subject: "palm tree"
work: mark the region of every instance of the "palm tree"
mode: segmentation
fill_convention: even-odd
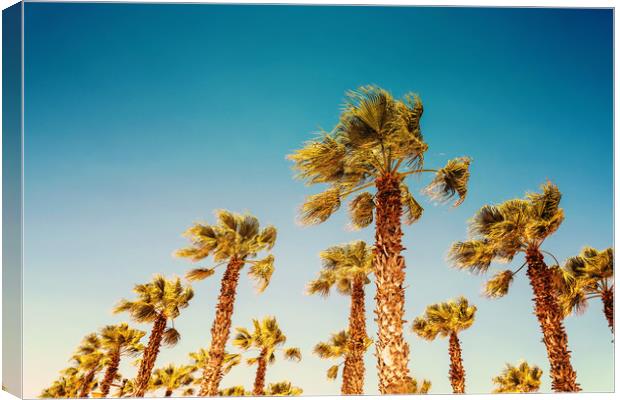
[[[274,317],[265,317],[263,321],[253,320],[254,330],[255,331],[251,332],[244,328],[236,328],[237,333],[233,341],[234,345],[245,351],[256,350],[260,353],[258,356],[247,359],[249,366],[257,362],[257,370],[252,395],[265,395],[265,380],[267,365],[276,362],[276,357],[275,352],[285,344],[287,339],[280,329]],[[285,359],[292,360],[299,362],[301,359],[301,353],[299,348],[287,348],[282,350]]]
[[[79,390],[82,385],[82,380],[79,375],[79,371],[74,367],[65,369],[61,372],[61,376],[48,387],[43,390],[40,396],[42,398],[73,398],[78,397]]]
[[[553,274],[545,262],[541,247],[545,239],[558,229],[564,218],[563,210],[559,206],[562,195],[556,185],[549,182],[541,186],[541,193],[530,193],[523,199],[510,200],[498,205],[484,205],[470,222],[471,241],[453,243],[449,255],[456,267],[482,273],[486,272],[493,261],[509,262],[519,253],[525,253],[525,263],[515,271],[508,270],[497,273],[487,284],[486,292],[489,297],[500,297],[506,294],[515,275],[526,265],[528,277],[534,293],[535,312],[541,328],[551,368],[552,387],[555,391],[566,392],[580,391],[579,386],[576,382],[576,374],[571,364],[567,335],[563,325],[563,313],[554,293]]]
[[[523,360],[517,367],[510,364],[506,364],[506,368],[502,371],[501,375],[494,377],[493,382],[496,386],[492,393],[523,393],[538,392],[541,383],[542,371],[538,366],[531,366]]]
[[[563,308],[566,315],[572,312],[579,313],[584,311],[589,300],[595,298],[601,298],[603,305],[603,311],[608,323],[609,328],[613,331],[614,274],[613,269],[613,249],[609,248],[602,251],[589,247],[584,247],[578,256],[569,258],[561,269],[554,269],[557,278],[556,285],[559,290],[559,301]]]
[[[350,383],[347,383],[345,377],[345,372],[347,369],[347,362],[350,362],[350,355],[349,336],[348,331],[342,330],[342,331],[332,334],[327,342],[319,342],[314,348],[313,352],[323,359],[343,359],[345,360],[330,367],[327,371],[327,378],[333,380],[337,378],[338,372],[340,365],[344,364],[343,373],[343,381],[341,393],[344,394],[351,394]],[[372,340],[367,337],[363,344],[364,345],[363,352],[372,344]],[[362,394],[363,384],[363,380],[361,390],[356,394]]]
[[[144,347],[140,342],[146,332],[130,328],[125,322],[117,325],[108,325],[100,330],[100,339],[102,348],[106,350],[106,370],[100,386],[101,397],[105,397],[109,394],[110,387],[117,374],[122,356],[135,356],[143,351]]]
[[[373,257],[372,252],[363,241],[356,241],[349,244],[331,247],[320,253],[323,264],[319,277],[308,285],[308,293],[313,294],[318,293],[326,297],[334,285],[340,293],[351,296],[348,333],[347,337],[348,341],[343,371],[343,380],[341,390],[341,394],[363,394],[364,378],[365,369],[363,356],[368,346],[367,341],[365,311],[365,296],[364,285],[371,282],[367,276],[371,273]]]
[[[244,387],[242,386],[232,386],[234,387],[225,388],[218,391],[218,396],[233,397],[249,396],[251,393],[246,391]]]
[[[180,339],[180,334],[174,327],[174,319],[180,315],[180,310],[186,308],[193,296],[193,291],[191,287],[184,287],[179,278],[167,280],[163,275],[156,274],[150,283],[135,285],[134,290],[138,299],[131,301],[124,299],[114,308],[114,313],[128,312],[133,320],[140,323],[153,323],[148,344],[144,351],[137,376],[135,380],[135,397],[144,397],[154,365],[162,343],[171,346],[175,345]],[[167,328],[168,320],[172,320],[172,326]]]
[[[476,307],[472,305],[470,306],[467,299],[463,297],[459,297],[458,299],[431,305],[427,307],[424,315],[415,319],[413,323],[413,331],[419,336],[424,339],[432,341],[438,336],[445,337],[449,337],[450,373],[449,372],[453,393],[465,393],[465,372],[462,362],[461,346],[458,337],[459,332],[469,328],[473,324],[475,317]]]
[[[407,176],[430,172],[436,174],[425,193],[438,200],[448,200],[456,195],[460,198],[454,205],[459,205],[466,197],[470,159],[458,158],[450,161],[440,170],[424,169],[424,155],[428,148],[422,137],[420,122],[423,111],[422,103],[417,96],[408,93],[402,101],[396,99],[387,91],[375,86],[365,86],[349,92],[338,123],[331,133],[323,132],[320,137],[307,142],[304,147],[289,156],[298,172],[297,178],[305,180],[310,184],[327,184],[328,188],[324,192],[308,197],[301,208],[301,223],[316,224],[324,222],[337,210],[346,197],[360,191],[351,201],[349,207],[353,228],[367,227],[375,220],[374,272],[377,291],[375,296],[378,331],[376,349],[379,377],[379,389],[382,394],[403,393],[410,387],[409,367],[409,348],[403,337],[405,261],[401,254],[402,246],[401,216],[408,225],[422,217],[423,209],[404,182]],[[361,190],[376,187],[375,193]]]
[[[126,379],[122,379],[120,386],[119,384],[115,396],[118,398],[126,397],[130,397],[133,392],[135,391],[135,387],[134,380],[129,379],[125,378]]]
[[[72,358],[76,366],[75,369],[80,375],[81,382],[78,397],[86,397],[95,388],[97,383],[95,380],[96,375],[103,369],[104,365],[105,354],[102,350],[100,338],[95,332],[84,337],[81,343]],[[71,367],[64,372],[72,373],[74,372]]]
[[[198,369],[194,366],[176,366],[173,364],[168,364],[167,366],[154,370],[149,386],[151,390],[165,389],[165,397],[170,397],[174,391],[182,387],[185,387],[192,384],[194,380],[192,374]]]
[[[287,381],[280,381],[282,382],[270,383],[267,388],[266,393],[267,396],[296,396],[300,395],[304,392],[301,388],[293,386],[291,382]]]
[[[235,299],[241,268],[246,264],[250,264],[249,275],[258,282],[257,288],[260,293],[267,287],[274,270],[274,257],[270,254],[259,260],[255,259],[259,252],[272,250],[277,234],[275,227],[269,226],[260,231],[258,219],[254,216],[236,214],[223,210],[216,212],[218,222],[214,225],[196,224],[186,231],[185,235],[191,240],[192,245],[176,252],[177,256],[191,259],[193,261],[200,261],[212,255],[216,265],[212,268],[201,268],[190,271],[186,277],[191,280],[200,280],[213,275],[217,267],[226,264],[226,269],[222,278],[220,293],[211,332],[212,339],[209,351],[209,363],[204,370],[200,396],[217,396],[219,384],[223,376],[222,368],[225,352],[225,345],[229,338]]]

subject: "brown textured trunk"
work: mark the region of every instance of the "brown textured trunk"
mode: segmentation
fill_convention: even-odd
[[[106,397],[109,393],[111,385],[115,377],[119,367],[120,361],[120,348],[116,348],[113,352],[110,357],[110,362],[107,368],[102,381],[100,389],[101,391],[102,397]]]
[[[135,390],[132,397],[144,397],[158,353],[160,348],[163,335],[166,327],[167,319],[163,314],[160,314],[153,325],[148,344],[143,354],[135,384]]]
[[[527,273],[534,293],[535,313],[539,321],[550,364],[550,374],[552,381],[552,389],[557,392],[574,392],[582,390],[576,382],[576,373],[571,364],[567,335],[563,325],[563,315],[554,295],[550,270],[544,262],[542,253],[537,248],[531,248],[526,251],[526,261],[528,265]]]
[[[91,370],[85,375],[78,397],[83,398],[87,397],[90,392],[95,375],[96,370],[94,368]]]
[[[211,344],[209,352],[209,360],[203,374],[203,380],[201,386],[200,396],[216,396],[218,392],[219,384],[223,376],[222,367],[225,351],[225,347],[230,334],[231,323],[240,270],[244,263],[243,260],[233,257],[228,264],[221,282],[221,286],[215,318],[211,330]]]
[[[604,314],[608,322],[608,325],[612,333],[614,333],[614,294],[612,289],[608,289],[603,291],[601,296],[603,304],[603,308]]]
[[[364,363],[365,343],[367,335],[366,332],[365,307],[364,276],[358,276],[352,281],[351,302],[351,306],[349,320],[349,333],[347,345],[348,351],[345,360],[342,377],[343,380],[341,390],[341,394],[363,394],[365,368]]]
[[[401,179],[390,174],[377,179],[376,184],[377,189],[376,200],[376,224],[374,258],[376,290],[376,313],[378,328],[378,335],[376,343],[377,367],[379,378],[379,390],[381,394],[394,394],[405,393],[410,383],[408,364],[409,358],[409,348],[403,337],[404,311],[404,291],[403,286],[405,275],[405,262],[400,253],[404,248],[401,242],[402,237],[401,222],[402,209],[400,183]]]
[[[165,392],[165,396],[164,394],[165,397],[170,397],[172,395],[173,391],[171,389],[167,389]]]
[[[456,332],[451,332],[449,339],[450,370],[449,376],[454,394],[460,394],[465,393],[465,371],[462,362],[462,354],[459,340]]]
[[[263,349],[260,354],[258,358],[258,365],[256,374],[254,384],[252,395],[257,396],[262,395],[266,395],[264,390],[266,373],[267,365],[267,350]]]

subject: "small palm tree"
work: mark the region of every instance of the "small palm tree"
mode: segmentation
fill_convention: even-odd
[[[559,290],[559,301],[563,308],[566,315],[572,312],[579,313],[584,311],[589,300],[596,298],[601,298],[603,305],[603,311],[613,334],[614,273],[613,268],[613,249],[609,248],[602,251],[589,247],[584,247],[578,256],[569,258],[561,269],[555,269],[557,279],[556,286]]]
[[[337,378],[339,367],[344,363],[346,370],[346,365],[350,351],[349,343],[349,336],[348,331],[343,330],[336,333],[332,334],[327,342],[319,342],[314,348],[313,352],[321,358],[324,359],[343,359],[343,361],[330,367],[327,371],[327,378],[333,380]],[[366,338],[364,345],[364,351],[372,344],[372,340],[370,338]],[[343,387],[345,386],[344,369],[343,371]],[[341,393],[345,394],[345,389],[343,389]]]
[[[135,387],[134,380],[125,378],[121,380],[121,383],[117,386],[117,390],[115,394],[115,397],[120,398],[127,397],[131,397],[131,394],[135,392]]]
[[[61,376],[48,387],[44,389],[40,395],[41,398],[73,398],[78,397],[79,391],[82,384],[82,379],[80,378],[79,371],[75,368],[67,368],[61,372]]]
[[[245,390],[246,389],[242,386],[232,386],[234,387],[225,388],[218,391],[218,396],[233,397],[249,396],[251,393]]]
[[[372,265],[373,257],[372,252],[363,241],[357,241],[349,244],[331,247],[320,253],[323,264],[319,277],[308,285],[308,293],[313,294],[318,293],[324,296],[328,295],[334,285],[340,293],[350,296],[351,300],[347,340],[348,340],[343,371],[343,380],[341,390],[341,394],[363,394],[365,366],[363,356],[368,346],[367,341],[365,311],[365,296],[364,285],[371,282],[367,277],[372,271]]]
[[[253,320],[254,330],[255,331],[251,332],[244,328],[236,328],[237,333],[233,341],[234,345],[245,351],[256,350],[260,353],[258,356],[247,359],[249,365],[257,363],[257,370],[252,395],[265,395],[265,380],[267,365],[276,362],[276,357],[275,352],[281,349],[287,339],[280,329],[274,317],[265,317],[263,321]],[[301,359],[301,353],[299,348],[287,348],[282,350],[285,359],[292,360],[299,362]]]
[[[137,376],[135,380],[135,397],[144,397],[156,359],[162,343],[171,346],[175,345],[180,339],[180,334],[174,327],[174,319],[180,315],[180,310],[186,308],[193,296],[193,291],[190,286],[184,287],[179,278],[168,280],[161,275],[155,275],[151,282],[144,284],[139,284],[134,287],[134,291],[137,295],[137,299],[132,301],[123,299],[114,309],[114,313],[128,312],[133,320],[140,323],[153,323],[148,344],[144,351]],[[170,319],[172,323],[172,327],[167,326]]]
[[[376,311],[378,327],[378,339],[376,343],[380,393],[385,394],[398,394],[410,387],[409,360],[409,348],[403,337],[405,261],[401,254],[403,248],[401,218],[408,224],[418,221],[424,210],[412,194],[404,180],[408,176],[431,172],[436,174],[425,192],[437,200],[447,200],[456,196],[460,199],[454,205],[462,203],[467,193],[470,160],[464,157],[451,160],[442,169],[424,169],[424,156],[429,147],[422,137],[420,125],[423,109],[421,101],[416,95],[408,94],[401,100],[395,98],[387,91],[375,86],[365,86],[348,93],[339,121],[331,133],[323,133],[289,156],[300,179],[310,184],[328,184],[324,192],[308,197],[301,209],[301,223],[316,224],[326,221],[341,205],[345,198],[358,192],[349,205],[353,227],[359,228],[368,227],[375,219],[374,274],[377,288],[376,297]],[[376,192],[363,191],[373,186]]]
[[[531,366],[523,360],[517,367],[510,364],[506,364],[506,368],[502,371],[501,375],[494,377],[493,382],[497,387],[492,391],[495,393],[523,393],[538,392],[541,383],[542,371],[538,366]]]
[[[175,390],[192,384],[194,380],[192,374],[198,369],[194,366],[176,366],[173,364],[168,364],[167,366],[154,370],[149,385],[150,390],[153,391],[161,389],[165,389],[165,397],[170,397]]]
[[[86,397],[95,388],[97,383],[95,379],[96,375],[103,369],[105,360],[105,354],[102,350],[100,337],[95,333],[85,336],[72,358],[76,366],[75,368],[80,375],[81,385],[78,393],[78,397]],[[67,372],[73,372],[72,368],[67,370]]]
[[[143,331],[130,328],[125,322],[117,325],[110,325],[106,326],[100,330],[100,339],[102,348],[106,350],[106,370],[100,386],[101,397],[107,397],[112,383],[117,375],[122,356],[128,356],[132,357],[142,352],[145,348],[140,342],[143,337],[146,333]]]
[[[450,373],[449,372],[453,393],[465,393],[465,372],[462,362],[461,346],[458,337],[459,332],[469,328],[473,323],[475,318],[476,306],[470,306],[467,299],[461,297],[455,300],[451,300],[447,302],[431,305],[427,307],[424,315],[415,319],[413,325],[413,331],[422,338],[428,340],[434,340],[438,335],[442,337],[449,337]]]
[[[571,364],[567,335],[563,325],[563,313],[555,294],[552,270],[545,263],[543,253],[551,254],[541,249],[545,240],[558,229],[564,218],[563,210],[559,206],[562,195],[557,187],[549,182],[541,186],[541,193],[530,193],[523,199],[510,200],[498,205],[484,205],[470,222],[471,240],[453,244],[450,250],[450,257],[456,267],[475,272],[486,272],[493,261],[509,262],[519,253],[525,253],[525,263],[514,271],[509,270],[501,271],[488,281],[485,291],[489,297],[500,297],[506,294],[514,276],[527,264],[527,275],[534,293],[535,313],[539,321],[551,368],[552,387],[555,391],[566,392],[580,391],[580,387],[576,382],[576,374]]]
[[[204,279],[215,274],[215,268],[225,264],[226,270],[222,278],[220,293],[211,332],[212,339],[209,351],[209,362],[204,371],[200,394],[202,396],[217,396],[219,384],[223,376],[222,369],[225,353],[225,349],[230,333],[233,312],[240,271],[245,264],[250,264],[249,275],[258,282],[257,289],[261,292],[267,287],[274,271],[274,257],[270,254],[259,260],[255,259],[258,253],[272,250],[278,233],[272,225],[260,230],[258,220],[255,216],[235,214],[221,209],[217,214],[217,225],[194,224],[185,234],[191,240],[192,245],[176,252],[177,256],[191,259],[193,261],[200,261],[212,255],[216,265],[211,268],[198,268],[189,272],[186,277],[191,280]]]
[[[282,382],[270,383],[268,386],[266,392],[266,396],[299,396],[304,392],[301,388],[293,386],[291,382],[287,381],[280,381]]]

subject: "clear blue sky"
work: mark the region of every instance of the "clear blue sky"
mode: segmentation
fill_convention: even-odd
[[[281,361],[268,369],[267,382],[288,378],[308,394],[337,394],[341,383],[325,381],[325,371],[331,364],[311,354],[312,345],[347,325],[348,299],[335,295],[327,300],[303,295],[304,286],[319,270],[318,252],[328,246],[357,239],[372,241],[372,230],[347,232],[344,211],[319,227],[300,228],[295,222],[295,212],[305,195],[318,191],[294,180],[286,156],[320,128],[330,129],[336,121],[345,90],[373,82],[399,95],[415,90],[424,100],[423,131],[428,142],[427,166],[442,166],[448,159],[468,154],[473,160],[469,199],[458,209],[427,203],[423,220],[405,230],[407,273],[406,313],[410,321],[429,304],[463,294],[479,307],[477,322],[461,336],[469,393],[490,392],[492,379],[506,363],[525,359],[545,369],[543,391],[549,391],[548,366],[525,275],[518,276],[508,297],[494,301],[480,297],[482,278],[449,268],[444,259],[451,242],[466,237],[466,220],[483,204],[520,196],[550,178],[564,192],[565,223],[545,247],[562,259],[577,253],[584,244],[604,248],[613,244],[612,151],[612,10],[592,10],[162,5],[62,4],[27,3],[25,18],[25,318],[24,341],[26,396],[35,396],[56,377],[82,336],[103,325],[125,319],[111,314],[112,305],[155,272],[182,275],[191,265],[170,255],[187,242],[180,235],[194,220],[212,221],[214,208],[248,211],[279,228],[274,278],[264,294],[256,295],[245,275],[241,281],[233,326],[247,326],[253,317],[276,315],[291,345],[301,346],[305,358],[299,365]],[[613,343],[598,301],[584,316],[567,318],[566,325],[578,379],[586,391],[613,390]],[[175,324],[184,336],[178,347],[161,351],[157,364],[187,361],[187,353],[208,343],[220,276],[194,285],[197,295]],[[433,380],[433,393],[449,393],[447,341],[424,342],[408,332],[414,376]],[[222,384],[251,386],[254,367],[239,366]],[[367,355],[366,393],[377,393],[374,357]],[[374,291],[371,284],[367,297],[369,333],[377,335],[372,312]],[[124,361],[123,372],[133,377],[132,367]],[[418,192],[426,180],[409,182]]]

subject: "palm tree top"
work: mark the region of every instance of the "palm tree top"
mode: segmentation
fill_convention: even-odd
[[[113,313],[128,312],[135,321],[143,323],[150,323],[156,321],[161,315],[172,320],[180,315],[180,310],[187,307],[194,294],[191,286],[183,286],[179,277],[168,279],[157,273],[149,283],[135,285],[133,290],[138,297],[132,301],[124,299],[113,309]]]
[[[316,138],[305,143],[303,147],[287,157],[294,162],[297,178],[305,181],[309,184],[325,184],[330,185],[325,192],[309,197],[301,210],[301,222],[305,224],[315,224],[323,222],[340,207],[342,200],[348,195],[373,185],[377,179],[390,176],[402,180],[405,176],[425,172],[436,172],[435,177],[425,192],[438,200],[448,200],[456,195],[460,198],[455,205],[460,204],[466,196],[470,160],[464,157],[453,160],[440,170],[423,170],[425,153],[428,149],[421,132],[420,123],[424,108],[419,97],[412,92],[397,100],[387,91],[374,85],[369,85],[347,92],[344,106],[339,121],[331,132],[323,132]],[[372,222],[373,195],[364,191],[350,203],[353,226],[359,228],[367,226]],[[413,207],[408,214],[407,223],[413,223],[422,213],[422,209],[403,183],[403,202],[406,208]]]
[[[189,353],[189,357],[193,360],[194,366],[199,369],[204,370],[207,366],[210,358],[209,351],[205,348],[201,348],[195,352]],[[228,373],[232,368],[240,363],[241,359],[241,355],[239,354],[225,352],[223,360],[223,369],[224,373]]]
[[[253,333],[245,328],[241,327],[236,328],[237,333],[233,340],[233,345],[245,351],[252,349],[267,351],[266,358],[271,363],[275,362],[275,351],[280,347],[286,343],[287,339],[279,327],[275,317],[269,316],[260,321],[253,318]],[[284,357],[290,360],[301,361],[301,351],[297,348],[293,347],[284,349]],[[257,358],[248,358],[247,363],[252,364],[259,360]]]
[[[368,275],[373,271],[373,259],[372,248],[362,241],[356,241],[345,245],[333,246],[321,252],[320,256],[323,266],[318,278],[310,282],[307,288],[308,294],[314,294],[318,293],[324,296],[329,295],[330,290],[334,285],[341,294],[350,295],[353,281],[356,277],[363,277],[366,284],[370,282]]]
[[[296,396],[300,395],[304,392],[301,388],[293,386],[291,382],[287,381],[279,381],[281,382],[270,383],[265,391],[265,395],[270,396]]]
[[[475,317],[475,313],[477,309],[474,305],[469,305],[468,300],[463,297],[427,306],[425,313],[421,316],[416,318],[413,323],[413,331],[421,337],[427,340],[434,340],[438,335],[445,337],[469,328],[473,324]]]
[[[522,361],[519,365],[515,366],[507,363],[505,368],[500,375],[496,376],[492,380],[496,387],[493,391],[495,393],[519,393],[536,392],[539,388],[541,383],[542,371],[538,366],[530,366],[526,361]]]
[[[261,230],[258,218],[249,214],[239,214],[224,210],[216,210],[217,223],[211,225],[204,223],[197,223],[190,227],[184,234],[192,244],[175,252],[176,257],[187,258],[196,262],[212,256],[217,266],[194,269],[187,274],[188,280],[201,280],[213,275],[216,268],[228,261],[234,260],[251,264],[248,274],[258,282],[258,291],[263,291],[268,285],[274,270],[274,255],[268,254],[263,260],[250,260],[263,251],[270,251],[274,246],[277,236],[277,229],[270,225]]]
[[[558,229],[564,218],[563,210],[559,206],[561,198],[561,194],[557,186],[548,181],[541,186],[541,193],[528,193],[525,198],[509,200],[497,205],[485,205],[478,211],[470,221],[469,227],[471,240],[454,243],[449,252],[449,258],[457,268],[467,269],[473,272],[486,272],[492,261],[510,262],[518,252],[524,252],[530,248],[538,249],[544,240]]]
[[[156,390],[160,388],[165,388],[173,390],[180,388],[182,386],[190,385],[194,380],[192,374],[198,369],[194,366],[183,365],[177,366],[171,363],[163,367],[154,370],[150,383],[151,390]]]
[[[101,343],[102,347],[109,349],[118,349],[123,354],[132,356],[138,354],[143,351],[144,347],[140,342],[143,337],[145,336],[146,332],[132,328],[131,329],[127,323],[122,323],[115,325],[108,325],[101,328],[100,333]]]

